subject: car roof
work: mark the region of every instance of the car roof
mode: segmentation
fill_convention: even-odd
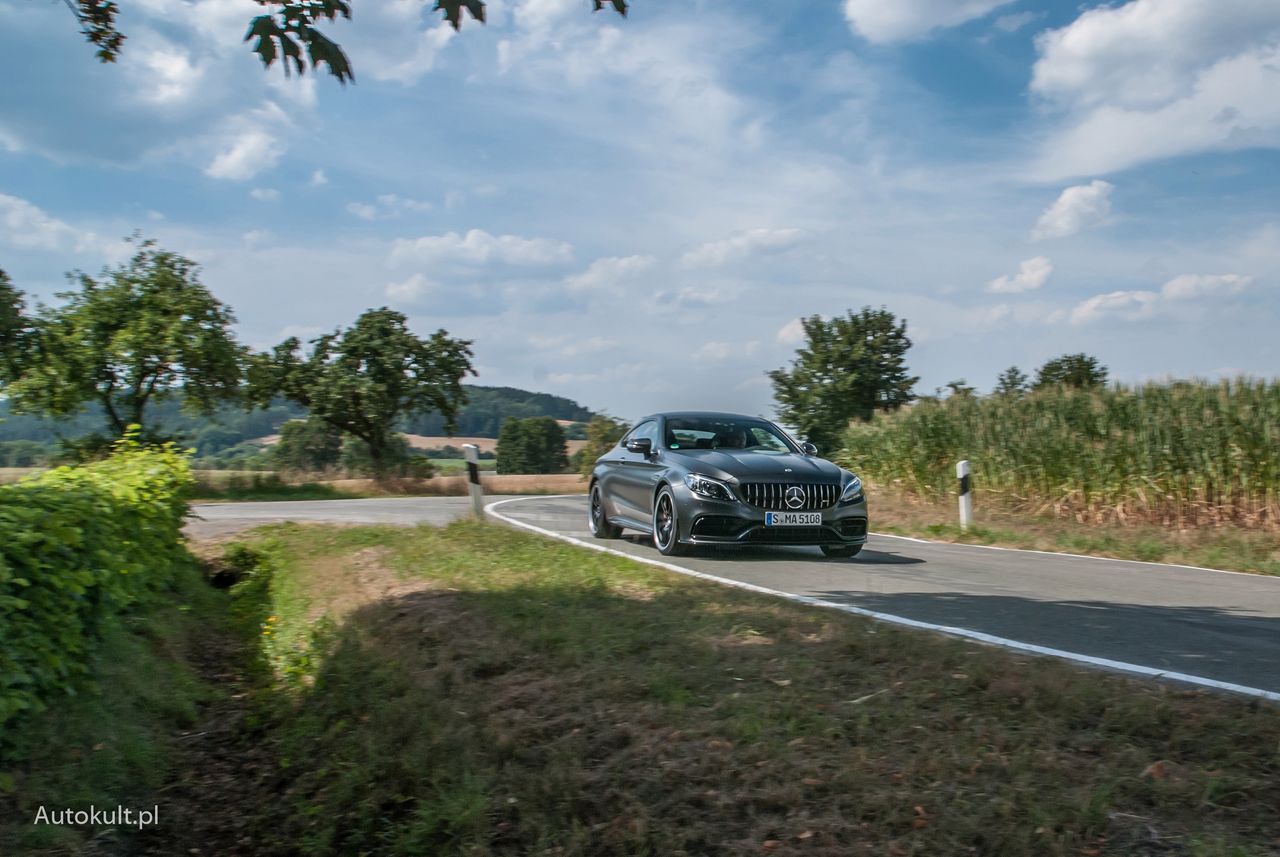
[[[660,418],[720,419],[762,420],[768,422],[765,418],[756,416],[725,412],[703,411],[679,411],[675,412],[663,412],[652,414],[642,418],[639,422],[646,420]]]

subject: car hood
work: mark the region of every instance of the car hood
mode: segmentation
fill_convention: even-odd
[[[791,481],[803,483],[839,483],[844,471],[832,462],[818,458],[786,453],[724,450],[686,450],[668,453],[691,471],[715,478],[742,481]]]

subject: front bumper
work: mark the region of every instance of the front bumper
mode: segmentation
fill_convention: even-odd
[[[847,505],[838,504],[824,509],[806,509],[802,511],[821,513],[821,524],[810,526],[765,526],[766,510],[746,503],[706,499],[682,486],[677,487],[678,535],[681,542],[689,544],[754,545],[850,546],[865,544],[867,540],[868,518],[866,499]]]

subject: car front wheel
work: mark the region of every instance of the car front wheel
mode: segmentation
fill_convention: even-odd
[[[618,539],[622,528],[609,523],[603,506],[603,502],[599,485],[593,485],[590,494],[589,523],[591,532],[594,537],[601,539]]]
[[[664,486],[660,491],[655,502],[653,522],[653,531],[655,545],[661,554],[669,556],[679,555],[685,551],[678,538],[678,521],[676,501],[673,493],[670,488]]]
[[[851,558],[857,556],[862,550],[863,545],[843,546],[838,546],[822,545],[821,549],[824,555],[829,558]]]

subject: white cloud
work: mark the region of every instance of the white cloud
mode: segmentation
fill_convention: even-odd
[[[242,239],[247,246],[257,248],[267,241],[270,237],[270,232],[262,229],[248,231],[242,235]]]
[[[1105,219],[1111,212],[1110,195],[1114,188],[1112,184],[1098,179],[1087,184],[1069,187],[1062,191],[1058,198],[1040,217],[1031,236],[1036,240],[1067,237],[1088,226],[1096,224]]]
[[[24,199],[0,193],[0,240],[16,247],[55,251],[69,250],[78,253],[100,249],[103,243],[94,233],[79,230],[62,221],[49,215],[41,209]]]
[[[1004,275],[990,281],[985,290],[992,293],[1018,293],[1035,290],[1043,286],[1052,272],[1053,268],[1051,261],[1042,255],[1021,262],[1018,273],[1012,276]]]
[[[1234,274],[1211,275],[1195,274],[1185,274],[1174,278],[1165,283],[1161,289],[1162,297],[1174,300],[1187,300],[1205,297],[1239,294],[1250,286],[1253,278],[1249,276]]]
[[[805,333],[801,319],[797,318],[790,321],[781,327],[776,334],[776,340],[780,343],[786,345],[796,345],[805,341]]]
[[[844,0],[844,14],[854,32],[873,42],[883,43],[924,39],[936,29],[951,27],[985,16],[996,9],[1009,4],[1013,0]]]
[[[151,48],[131,44],[130,50],[125,52],[137,87],[136,93],[141,100],[158,105],[167,105],[185,101],[198,94],[205,70],[192,63],[190,55],[182,49],[169,45]]]
[[[778,252],[794,246],[802,239],[802,231],[794,228],[775,229],[757,228],[739,233],[726,239],[704,244],[684,254],[680,260],[681,267],[699,267],[720,265],[730,261],[743,259],[762,252]]]
[[[353,202],[346,205],[346,210],[350,213],[362,219],[368,220],[372,220],[377,217],[378,211],[376,207],[372,205],[357,202]]]
[[[1036,40],[1040,55],[1034,67],[1031,90],[1064,112],[1062,127],[1045,145],[1035,172],[1044,177],[1107,173],[1156,159],[1198,152],[1280,145],[1280,102],[1273,96],[1280,84],[1280,4],[1253,0],[1222,0],[1212,3],[1183,0],[1136,0],[1119,6],[1102,6],[1087,10],[1068,26],[1041,34]]]
[[[391,253],[392,264],[409,261],[427,264],[439,262],[448,262],[471,265],[494,263],[510,265],[539,266],[569,262],[572,257],[572,246],[564,242],[541,238],[528,238],[512,235],[495,236],[481,229],[471,229],[464,236],[452,231],[442,235],[426,236],[415,239],[396,240]]]
[[[256,200],[266,202],[275,201],[279,199],[280,195],[279,191],[273,188],[255,188],[250,191],[250,196]]]
[[[638,274],[650,269],[655,261],[652,256],[633,255],[625,257],[608,257],[595,260],[584,272],[566,278],[565,283],[571,291],[600,293],[615,292],[626,282],[632,279]]]
[[[994,23],[995,28],[1006,33],[1013,33],[1044,16],[1044,12],[1035,12],[1025,11],[999,16]]]
[[[329,183],[329,181],[323,169],[318,169],[313,172],[309,182],[310,186],[317,187],[323,186]]]
[[[1095,296],[1079,303],[1071,311],[1069,317],[1072,325],[1081,325],[1108,318],[1119,318],[1125,320],[1136,320],[1150,316],[1160,296],[1156,292],[1141,290],[1121,290]]]
[[[1124,320],[1136,320],[1148,317],[1170,301],[1186,301],[1239,294],[1250,286],[1253,280],[1250,276],[1234,274],[1207,275],[1203,274],[1184,274],[1167,281],[1158,292],[1146,290],[1122,290],[1094,296],[1078,304],[1071,310],[1069,317],[1072,324],[1080,325],[1108,318],[1118,318]]]
[[[750,340],[745,342],[731,342],[709,341],[696,350],[692,356],[695,361],[722,361],[737,357],[748,357],[754,354],[758,347],[758,341]]]
[[[423,274],[419,273],[402,282],[388,284],[385,290],[385,296],[390,299],[399,303],[410,303],[417,300],[427,293],[439,291],[441,287],[428,279]]]
[[[204,170],[209,177],[236,181],[246,180],[273,166],[281,154],[280,142],[275,136],[263,130],[246,130],[234,135],[230,141]]]

